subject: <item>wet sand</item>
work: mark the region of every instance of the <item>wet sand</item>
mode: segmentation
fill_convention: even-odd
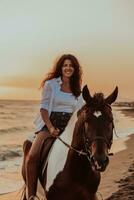
[[[114,146],[113,150],[120,146],[120,142],[122,143],[121,148],[123,149],[123,150],[117,153],[110,159],[110,163],[106,171],[102,175],[102,179],[99,190],[105,200],[127,200],[131,199],[134,200],[134,134],[129,137],[129,139],[124,142],[123,143],[122,142],[117,139],[114,143],[115,147]],[[128,108],[124,109],[121,109],[121,112],[125,115],[129,117],[134,118],[134,109],[132,108]],[[125,148],[126,145],[126,150]]]
[[[131,195],[131,186],[133,186],[134,184],[134,179],[130,179],[128,178],[133,176],[134,168],[133,170],[134,160],[134,135],[132,135],[125,143],[127,148],[115,154],[110,160],[109,166],[108,167],[106,171],[102,174],[102,178],[100,186],[99,191],[102,195],[104,199],[111,200],[128,200]],[[131,199],[134,199],[134,195],[133,193],[133,198]],[[119,198],[115,198],[116,195]],[[120,191],[122,188],[122,192]]]
[[[118,191],[113,193],[111,196],[112,197],[107,198],[107,200],[116,200],[120,199],[125,200],[129,199],[132,200],[134,199],[134,161],[129,168],[128,171],[128,173],[131,175],[129,175],[125,178],[119,180],[117,183],[119,183],[119,187]]]

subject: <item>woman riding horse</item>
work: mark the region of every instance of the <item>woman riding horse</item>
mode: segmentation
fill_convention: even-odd
[[[106,168],[109,162],[109,151],[111,147],[113,138],[113,130],[114,126],[112,110],[111,105],[116,99],[118,94],[118,88],[116,87],[112,94],[105,98],[102,93],[98,93],[91,97],[90,93],[87,87],[85,86],[82,92],[83,97],[85,101],[85,105],[73,115],[76,115],[75,117],[74,126],[71,143],[67,144],[64,137],[70,129],[69,128],[69,124],[74,122],[70,120],[68,125],[63,133],[61,142],[63,142],[62,147],[66,144],[68,149],[67,156],[63,164],[63,168],[57,173],[50,185],[46,193],[47,200],[57,200],[61,199],[66,200],[75,200],[73,199],[82,200],[97,200],[96,194],[100,181],[100,172],[103,172]],[[55,157],[52,157],[54,152],[56,148],[59,148],[58,143],[57,139],[54,145],[53,151],[50,156],[49,163],[51,167],[51,160],[55,159],[57,162],[59,154],[54,154]],[[46,180],[44,175],[42,173],[40,181],[45,191],[46,185]],[[49,168],[48,164],[48,176],[53,173]],[[25,151],[25,155],[28,156],[28,152]],[[62,150],[61,153],[65,153]],[[57,165],[56,161],[54,165]],[[53,166],[52,170],[55,169]],[[74,119],[73,117],[70,119]]]
[[[71,116],[77,108],[83,104],[81,93],[81,77],[82,73],[80,64],[75,56],[69,54],[65,55],[61,56],[52,70],[42,84],[43,88],[39,117],[35,120],[36,128],[36,136],[30,150],[29,154],[25,162],[25,156],[24,159],[23,168],[22,172],[25,179],[28,190],[28,198],[32,200],[36,195],[37,184],[37,180],[39,175],[38,172],[38,168],[39,168],[42,149],[44,146],[46,157],[50,148],[55,140],[55,136],[60,135],[64,130]],[[25,171],[24,167],[26,169],[26,173]],[[27,144],[27,141],[24,143]]]

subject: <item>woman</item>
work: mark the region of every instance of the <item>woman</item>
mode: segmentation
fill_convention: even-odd
[[[53,71],[48,74],[46,79],[42,83],[43,90],[42,91],[42,97],[40,107],[40,113],[39,117],[35,120],[36,130],[36,137],[34,141],[30,150],[26,165],[26,179],[28,190],[28,195],[29,199],[33,199],[36,194],[38,174],[38,170],[41,152],[41,148],[45,141],[45,146],[47,154],[55,139],[55,137],[63,132],[71,116],[74,111],[81,107],[83,100],[81,95],[81,76],[82,74],[80,65],[76,57],[72,55],[68,54],[60,57],[53,69]]]

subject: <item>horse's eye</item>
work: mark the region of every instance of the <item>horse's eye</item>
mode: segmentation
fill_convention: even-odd
[[[103,116],[103,118],[102,118],[105,122],[105,123],[109,125],[109,124],[113,123],[113,118],[109,116]]]

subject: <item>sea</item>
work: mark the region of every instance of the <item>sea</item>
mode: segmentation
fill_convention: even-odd
[[[14,191],[21,188],[23,184],[23,181],[21,175],[21,169],[23,154],[22,147],[23,143],[29,136],[34,135],[34,127],[33,122],[39,110],[39,101],[11,100],[0,100],[0,194]],[[134,133],[134,118],[123,114],[121,110],[125,107],[113,106],[114,121],[116,133],[113,138],[116,140],[119,138],[126,138],[130,135]],[[117,138],[116,134],[119,136]]]

